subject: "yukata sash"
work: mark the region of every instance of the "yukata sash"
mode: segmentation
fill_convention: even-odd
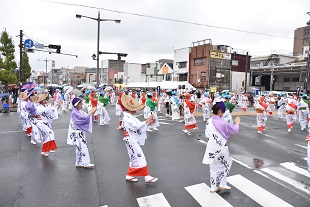
[[[209,140],[210,141],[208,141],[205,153],[202,163],[205,164],[209,164],[213,162],[214,160],[218,158],[226,144],[227,140],[216,130],[212,122],[212,118],[208,120],[206,127],[206,131],[205,133],[207,138],[208,136]]]

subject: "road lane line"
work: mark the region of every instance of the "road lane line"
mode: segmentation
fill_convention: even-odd
[[[301,168],[295,165],[297,164],[290,162],[284,162],[286,163],[281,163],[280,165],[290,170],[300,174],[309,178],[310,178],[310,173],[305,169]]]
[[[156,194],[148,196],[137,198],[137,199],[139,206],[140,207],[171,207],[170,205],[162,193],[157,193],[159,194]]]
[[[284,201],[266,190],[247,179],[242,176],[238,174],[237,175],[231,176],[227,178],[228,182],[245,194],[255,201],[261,205],[265,207],[272,207],[277,206],[286,207],[291,207],[293,206]]]
[[[302,145],[296,144],[294,145],[307,149],[307,147]]]
[[[287,183],[302,191],[308,193],[306,194],[310,194],[310,189],[308,189],[309,187],[297,181],[283,175],[279,173],[268,168],[263,168],[265,169],[260,169],[264,172],[268,173],[268,174]]]
[[[3,133],[20,133],[25,131],[3,131],[5,132],[0,132]]]
[[[172,125],[172,123],[160,122],[158,123],[166,125]]]
[[[217,193],[211,193],[210,191],[210,187],[208,186],[204,183],[199,183],[201,184],[198,184],[186,187],[185,188],[198,203],[203,207],[216,206],[230,207],[233,205],[231,205]]]
[[[235,163],[236,162],[241,165],[249,169],[251,169],[253,168],[248,165],[244,163],[243,163],[240,161],[232,157],[232,159]]]

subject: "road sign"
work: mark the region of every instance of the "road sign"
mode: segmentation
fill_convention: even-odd
[[[35,44],[35,48],[40,49],[44,49],[44,44],[36,43]]]
[[[34,46],[34,42],[30,39],[26,39],[24,42],[24,46],[25,44],[26,48],[30,48],[29,49],[33,47]]]

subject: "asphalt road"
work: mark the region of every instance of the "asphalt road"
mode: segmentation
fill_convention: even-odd
[[[287,130],[285,120],[279,120],[275,117],[268,117],[266,132],[262,135],[257,134],[256,117],[251,109],[246,113],[237,108],[235,113],[242,115],[239,135],[232,136],[228,143],[229,149],[234,160],[228,181],[233,190],[211,195],[208,190],[209,183],[209,166],[201,164],[207,141],[204,135],[205,124],[201,117],[197,117],[199,129],[195,131],[189,136],[182,132],[184,123],[161,116],[160,121],[161,126],[159,131],[148,133],[148,138],[143,148],[148,164],[150,174],[160,179],[155,183],[145,183],[144,178],[140,178],[138,183],[130,183],[125,180],[129,160],[121,131],[117,130],[118,118],[115,114],[115,106],[109,106],[108,111],[111,117],[110,125],[100,126],[94,122],[93,134],[87,134],[89,148],[91,160],[95,165],[95,169],[83,169],[75,167],[75,147],[66,144],[67,129],[69,124],[70,112],[64,113],[52,124],[58,149],[47,158],[40,155],[41,147],[30,144],[30,140],[21,129],[21,124],[17,113],[6,113],[0,114],[0,187],[0,206],[20,206],[24,207],[35,206],[66,206],[96,207],[100,206],[117,207],[156,206],[186,207],[213,206],[212,202],[216,202],[218,206],[239,206],[243,207],[256,206],[310,206],[310,179],[309,174],[306,170],[306,131],[301,131],[297,123],[290,134]]]

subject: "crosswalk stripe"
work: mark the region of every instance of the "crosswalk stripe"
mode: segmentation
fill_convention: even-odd
[[[306,170],[295,165],[297,164],[290,162],[284,162],[286,163],[281,163],[280,165],[290,170],[298,173],[309,178],[310,178],[310,173]]]
[[[137,198],[137,199],[139,206],[140,207],[171,207],[170,205],[162,193],[157,193],[159,194],[156,194],[148,196]]]
[[[186,187],[185,188],[199,204],[203,207],[216,206],[230,207],[233,205],[231,205],[217,193],[211,193],[210,191],[210,187],[208,186],[204,183],[199,183],[201,184],[198,184]]]
[[[288,203],[277,197],[271,193],[259,186],[240,175],[238,173],[237,175],[231,176],[227,178],[229,183],[230,183],[259,204],[265,207],[281,206],[282,207],[289,206],[293,206]]]
[[[310,194],[310,191],[306,185],[304,185],[301,183],[292,179],[281,174],[268,168],[263,168],[265,169],[261,169],[262,171],[267,173],[293,186],[298,189],[307,193]]]
[[[255,170],[253,171],[265,177],[266,178],[267,178],[276,183],[289,190],[305,198],[310,201],[310,198],[309,198],[298,192],[293,189],[292,189],[288,186],[287,185],[280,182],[272,178],[268,175],[264,173],[263,172],[258,170]]]

